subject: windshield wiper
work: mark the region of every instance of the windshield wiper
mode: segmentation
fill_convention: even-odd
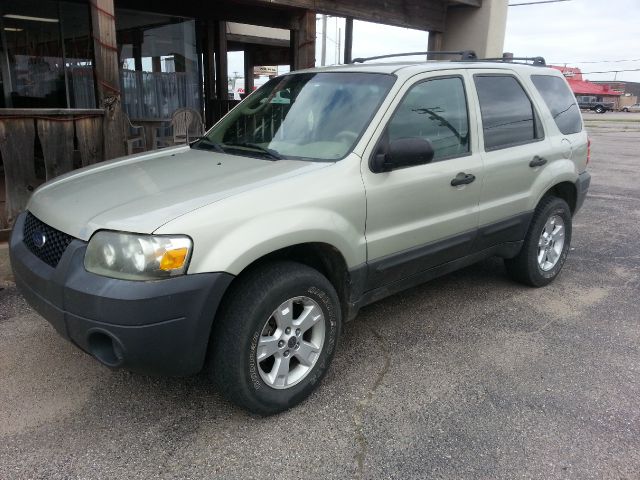
[[[224,148],[218,143],[214,142],[207,137],[200,137],[199,139],[191,143],[190,146],[192,148],[201,148],[209,150],[214,150],[220,153],[225,153]]]
[[[263,147],[261,145],[253,143],[244,142],[240,143],[225,143],[223,147],[238,147],[256,150],[274,160],[280,160],[285,158],[275,150]]]

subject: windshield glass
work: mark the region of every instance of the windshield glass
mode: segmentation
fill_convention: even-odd
[[[254,155],[271,159],[294,158],[322,161],[334,161],[344,158],[353,148],[393,84],[396,77],[386,74],[325,72],[292,74],[272,79],[231,112],[200,141],[194,144],[194,148],[216,148],[226,152]]]

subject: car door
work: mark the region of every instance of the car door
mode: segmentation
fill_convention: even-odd
[[[533,187],[538,177],[553,159],[554,150],[544,131],[537,108],[514,71],[485,69],[473,72],[473,85],[472,89],[482,128],[480,139],[484,169],[484,178],[480,200],[478,237],[474,245],[474,251],[481,251],[502,243],[523,240],[532,214],[530,205]]]
[[[476,231],[482,169],[481,158],[475,147],[476,130],[470,127],[476,124],[476,113],[468,108],[466,78],[461,72],[434,72],[414,77],[403,86],[367,148],[362,163],[362,174],[367,201],[366,237],[367,241],[368,275],[367,290],[383,286],[468,254]],[[415,137],[430,141],[434,150],[434,158],[430,163],[377,173],[372,172],[370,161],[374,155],[384,154],[395,140]]]

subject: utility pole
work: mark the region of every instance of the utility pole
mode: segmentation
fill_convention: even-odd
[[[338,55],[337,64],[340,64],[341,62],[341,28],[339,28],[338,31],[338,38],[337,49]]]
[[[338,37],[338,17],[335,17],[336,22],[335,23],[335,38],[336,40],[334,41],[335,49],[334,63],[339,65],[339,49],[337,41]]]
[[[322,18],[322,32],[321,55],[321,66],[325,66],[326,64],[326,53],[327,31],[327,15],[323,13]]]

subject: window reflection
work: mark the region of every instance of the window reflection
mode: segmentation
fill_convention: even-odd
[[[195,21],[191,19],[152,14],[121,9],[116,9],[116,23],[118,46],[120,53],[120,69],[123,97],[124,109],[131,118],[144,119],[168,119],[176,109],[186,107],[201,111],[201,83],[199,77]]]
[[[5,106],[17,108],[95,108],[95,99],[92,62],[93,41],[90,34],[88,5],[63,2],[24,0],[2,0],[2,24],[7,68],[2,70]]]

